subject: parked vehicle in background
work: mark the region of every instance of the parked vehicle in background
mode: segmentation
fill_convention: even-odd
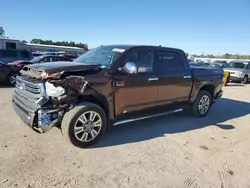
[[[34,57],[32,60],[28,61],[18,60],[8,64],[14,65],[12,64],[18,65],[16,64],[23,65],[38,63],[54,62],[59,61],[72,61],[71,59],[64,57],[59,56],[45,55],[41,55],[43,56]]]
[[[34,52],[32,53],[33,57],[35,57],[45,55],[41,52]]]
[[[210,63],[202,62],[197,62],[198,65],[204,67],[206,67],[210,65]]]
[[[221,60],[216,60],[211,62],[212,64],[215,63],[226,65],[228,64],[227,61]]]
[[[75,55],[65,54],[60,54],[62,55],[58,55],[65,58],[67,58],[73,61],[74,60],[78,58],[80,56]]]
[[[225,86],[227,86],[230,81],[230,72],[227,70],[224,69],[226,68],[230,65],[227,63],[226,64],[222,62],[214,62],[207,66],[209,68],[214,68],[218,69],[219,68],[223,69],[224,73],[223,84]]]
[[[229,63],[228,67],[223,70],[225,70],[230,72],[230,81],[235,82],[240,82],[246,85],[249,80],[250,76],[250,62],[240,61],[233,61]]]
[[[85,53],[72,63],[68,62],[59,62],[28,65],[21,70],[22,76],[18,76],[16,87],[13,97],[13,106],[18,115],[27,125],[41,132],[46,132],[56,125],[61,124],[62,134],[73,144],[80,147],[86,147],[96,142],[105,131],[109,125],[118,125],[124,123],[160,116],[181,111],[183,105],[188,106],[193,114],[198,117],[202,117],[206,116],[210,108],[218,98],[222,96],[222,91],[223,71],[220,69],[190,68],[186,55],[183,51],[178,49],[155,46],[110,45],[108,46],[101,46]]]
[[[9,65],[5,63],[1,62],[0,63],[0,83],[3,84],[14,86],[15,84],[16,76],[20,73],[18,72],[22,69],[20,67],[16,66]]]
[[[214,62],[209,65],[207,66],[210,68],[223,68],[221,69],[226,68],[230,65],[228,63]]]
[[[201,66],[193,61],[194,60],[189,59],[188,60],[190,67],[201,67]]]
[[[54,56],[48,55],[50,56],[41,56],[35,57],[31,60],[30,61],[18,60],[11,63],[7,63],[5,67],[3,68],[10,70],[10,71],[13,70],[11,76],[8,76],[5,83],[6,83],[13,86],[15,85],[15,77],[20,74],[19,71],[26,65],[38,63],[54,62],[59,61],[71,61],[73,60],[63,57],[58,56]]]
[[[0,61],[6,63],[12,62],[16,60],[24,60],[28,61],[32,59],[33,57],[32,53],[28,51],[24,50],[10,50],[0,49]]]

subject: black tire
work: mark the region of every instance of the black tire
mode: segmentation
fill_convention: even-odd
[[[248,76],[246,75],[245,75],[242,81],[243,84],[247,84],[248,80]]]
[[[212,99],[211,95],[208,91],[202,90],[200,90],[196,98],[191,107],[192,111],[192,114],[197,117],[203,117],[207,115],[211,107],[212,103]],[[203,97],[203,100],[205,96],[207,96],[209,100],[209,103],[208,108],[205,113],[202,113],[200,109],[199,111],[199,106]]]
[[[7,76],[6,83],[10,86],[15,86],[16,82],[14,81],[13,83],[13,77],[15,77],[19,74],[13,72],[11,73]]]
[[[98,141],[105,131],[107,126],[107,118],[105,113],[103,109],[99,106],[95,104],[86,102],[87,103],[81,103],[76,106],[71,110],[64,115],[61,125],[62,134],[75,146],[82,148],[84,148],[92,145]],[[101,120],[101,127],[99,133],[94,139],[87,142],[81,141],[79,140],[75,134],[75,125],[79,117],[84,113],[88,112],[92,111],[96,113],[100,116]],[[84,130],[82,135],[85,133]],[[87,137],[90,136],[89,134]]]

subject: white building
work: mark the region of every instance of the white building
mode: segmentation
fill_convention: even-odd
[[[40,44],[24,43],[19,40],[15,39],[11,39],[6,37],[0,37],[0,49],[8,49],[12,50],[17,49],[22,50],[26,50],[34,52],[38,51],[45,52],[54,52],[63,51],[67,53],[81,54],[85,53],[85,50],[81,48],[75,47],[64,46],[48,45]]]

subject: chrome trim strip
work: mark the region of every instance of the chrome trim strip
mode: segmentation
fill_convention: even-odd
[[[118,125],[132,122],[146,119],[157,117],[166,115],[179,112],[183,111],[183,109],[177,109],[175,110],[166,112],[153,115],[143,117],[132,119],[125,120],[119,121],[113,124],[113,126],[117,126]]]
[[[192,77],[189,75],[187,76],[183,76],[184,79],[188,79]]]
[[[21,96],[27,100],[40,106],[46,103],[49,99],[48,95],[47,97],[45,86],[44,83],[39,82],[39,80],[35,83],[27,81],[23,77],[19,76],[18,75],[16,84],[15,93],[20,96]]]
[[[156,77],[152,77],[154,78],[149,78],[148,81],[158,81],[158,78]]]
[[[21,97],[26,100],[33,103],[36,103],[37,99],[38,101],[39,99],[32,98],[34,99],[26,97],[20,93],[16,90],[14,90],[14,93],[19,97]]]

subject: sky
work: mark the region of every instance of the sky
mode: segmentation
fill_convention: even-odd
[[[159,45],[170,47],[180,48],[189,53],[206,53],[220,54],[229,53],[250,54],[250,0],[144,0],[41,0],[1,0],[0,24],[4,29],[7,36],[29,41],[34,38],[56,41],[70,41],[86,43],[91,48],[107,44],[136,44]]]

